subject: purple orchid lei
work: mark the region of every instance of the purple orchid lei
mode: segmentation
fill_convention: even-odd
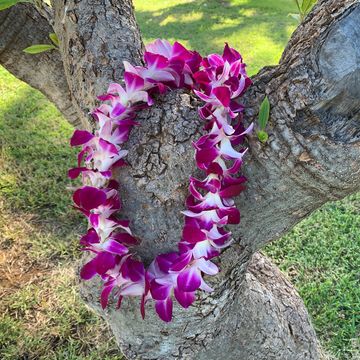
[[[222,55],[213,54],[203,58],[196,52],[188,50],[177,41],[172,45],[167,41],[158,39],[147,46],[144,56],[146,66],[133,66],[125,61],[124,86],[114,83],[110,85],[106,94],[98,97],[103,103],[91,113],[98,124],[94,133],[76,129],[71,139],[71,146],[82,146],[78,158],[78,167],[69,170],[69,176],[72,180],[82,175],[83,186],[73,193],[74,206],[88,218],[89,229],[80,241],[83,249],[93,254],[93,258],[82,267],[80,275],[86,281],[98,274],[104,282],[101,297],[101,304],[104,309],[113,290],[119,307],[124,296],[139,296],[141,315],[145,317],[145,303],[150,299],[155,300],[155,309],[161,319],[167,322],[172,320],[173,296],[183,308],[188,308],[195,300],[195,294],[198,289],[209,292],[213,289],[203,280],[203,274],[216,275],[220,269],[210,260],[220,254],[221,250],[232,243],[231,233],[223,228],[229,224],[239,224],[240,214],[232,198],[244,190],[245,177],[238,175],[246,149],[236,150],[234,146],[242,145],[245,135],[252,131],[252,125],[245,129],[242,124],[243,105],[238,102],[239,98],[251,84],[240,54],[226,44]],[[128,140],[132,127],[140,125],[135,120],[136,112],[153,104],[152,94],[163,94],[169,89],[188,88],[206,104],[197,110],[205,123],[206,134],[193,143],[197,167],[206,173],[205,179],[199,180],[190,176],[189,196],[186,201],[185,222],[177,252],[158,255],[146,270],[142,262],[134,258],[129,249],[139,242],[133,235],[129,227],[129,221],[120,220],[115,216],[121,208],[117,182],[111,178],[113,169],[126,165],[124,158],[128,152],[121,147]]]

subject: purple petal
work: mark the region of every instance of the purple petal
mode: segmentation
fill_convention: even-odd
[[[152,281],[150,287],[150,291],[153,299],[156,300],[165,300],[170,296],[170,292],[172,288],[172,286],[171,285],[167,285],[159,284],[155,281]]]
[[[68,171],[68,176],[70,179],[74,179],[78,177],[79,176],[81,172],[88,170],[86,167],[76,167],[78,168],[73,168]]]
[[[144,88],[144,80],[139,76],[135,74],[129,72],[125,72],[124,74],[124,78],[127,90],[133,92],[131,91],[136,91]]]
[[[234,174],[238,172],[242,164],[242,160],[240,159],[238,159],[234,161],[233,165],[229,168],[228,167],[227,173],[230,174]]]
[[[95,259],[96,259],[96,270],[99,275],[102,275],[106,273],[109,269],[113,268],[116,264],[114,255],[111,254],[106,252],[103,252],[99,253]]]
[[[178,253],[174,252],[171,253],[161,254],[156,257],[156,263],[158,264],[159,268],[163,273],[167,274],[169,271],[169,270],[173,265],[179,258],[179,257]]]
[[[224,65],[224,59],[218,54],[212,54],[207,56],[207,61],[208,59],[209,64],[215,67],[220,67]]]
[[[133,281],[135,282],[139,281],[144,278],[145,272],[144,266],[142,262],[134,260],[130,258],[128,258],[122,267],[122,273],[125,278],[129,278]]]
[[[175,42],[172,49],[173,53],[173,57],[179,57],[183,60],[191,59],[193,57],[192,52],[186,49],[183,45],[178,42]]]
[[[200,272],[196,266],[193,266],[183,271],[179,274],[177,278],[178,289],[186,292],[192,292],[198,289],[200,286],[202,279],[200,273]]]
[[[202,280],[202,282],[200,286],[200,289],[206,292],[210,292],[209,293],[215,290],[209,286],[206,282]]]
[[[123,87],[120,84],[116,83],[110,83],[110,84],[107,91],[110,94],[122,94],[124,91]]]
[[[111,235],[111,238],[116,240],[122,243],[129,245],[134,245],[138,243],[139,242],[136,238],[129,234],[125,233],[118,233]]]
[[[228,43],[225,43],[225,45],[223,53],[223,58],[224,60],[229,62],[230,64],[238,60],[242,60],[242,58],[240,54],[234,49],[230,47],[229,47]]]
[[[170,268],[171,271],[174,272],[178,272],[182,270],[189,264],[192,259],[192,255],[191,252],[189,252],[187,253],[181,254]]]
[[[195,95],[196,95],[202,100],[206,102],[212,102],[214,99],[207,95],[199,91],[195,90],[194,91]]]
[[[228,217],[228,219],[227,223],[230,224],[239,224],[240,222],[240,211],[236,208],[235,207],[231,208],[219,209],[218,212],[219,217]]]
[[[105,309],[108,303],[109,296],[114,286],[113,282],[112,284],[109,285],[103,288],[101,295],[101,305],[103,309]]]
[[[146,45],[146,51],[154,54],[158,54],[163,56],[167,58],[170,58],[172,53],[172,46],[167,40],[157,39],[155,41]]]
[[[195,296],[195,292],[184,292],[182,291],[177,288],[175,288],[174,291],[174,295],[176,299],[183,308],[187,308],[194,302],[196,298]]]
[[[200,241],[202,241],[206,239],[206,237],[205,233],[198,228],[197,228],[193,226],[185,226],[183,230],[182,238],[190,243],[196,243]]]
[[[139,283],[136,282],[132,283],[131,283],[122,288],[120,292],[122,296],[142,296],[144,293],[144,288],[143,283]]]
[[[219,192],[219,195],[224,198],[230,198],[236,196],[238,196],[242,191],[246,189],[247,188],[243,185],[239,184],[235,185],[231,185],[225,188]]]
[[[98,214],[90,214],[89,219],[90,223],[94,228],[98,228],[99,224],[100,215]]]
[[[118,150],[117,150],[115,145],[110,143],[109,142],[105,140],[100,138],[99,140],[99,144],[103,151],[109,153],[118,155],[116,154],[118,154]]]
[[[73,146],[77,146],[82,145],[88,142],[95,137],[94,136],[94,135],[87,131],[83,130],[75,130],[72,137],[71,136],[70,145]]]
[[[216,97],[221,103],[224,107],[228,107],[230,104],[230,96],[231,98],[230,89],[226,86],[222,86],[220,87],[214,88],[212,91],[213,93]]]
[[[127,107],[126,107],[119,102],[114,106],[114,107],[111,112],[111,117],[117,117],[124,113],[126,111]]]
[[[119,160],[112,164],[112,168],[120,167],[128,165],[127,164],[123,159],[119,159]]]
[[[165,57],[161,55],[155,54],[149,52],[145,52],[144,57],[144,59],[148,66],[151,68],[161,69],[166,67],[168,63],[168,61]]]
[[[114,240],[107,240],[107,241],[103,243],[102,248],[106,251],[114,254],[123,255],[127,253],[129,251],[127,247]]]
[[[214,275],[218,273],[219,271],[218,266],[213,263],[202,258],[202,259],[197,260],[197,265],[200,270],[206,274],[210,275]]]
[[[162,320],[166,322],[170,322],[172,318],[172,311],[173,305],[172,300],[170,297],[163,301],[156,301],[155,308],[157,313]]]
[[[88,280],[92,278],[96,275],[96,258],[94,258],[83,266],[80,272],[80,277],[84,280]]]
[[[228,139],[230,138],[223,138],[221,142],[221,153],[226,156],[233,159],[241,159],[243,155],[244,154],[237,151],[233,148],[230,140]]]
[[[198,84],[209,84],[210,82],[210,80],[207,72],[203,70],[196,72],[193,76],[195,80]]]
[[[217,149],[213,147],[214,148],[199,150],[196,151],[196,161],[199,163],[210,163],[214,160],[215,160],[219,153]]]
[[[89,211],[105,203],[107,197],[105,192],[94,187],[85,186],[75,191],[73,195],[73,199],[76,205],[81,208]]]
[[[77,157],[78,163],[79,168],[81,163],[83,159],[84,155],[92,150],[91,149],[90,147],[86,147],[81,151],[80,151]]]
[[[88,230],[87,234],[81,237],[80,242],[80,244],[85,245],[90,245],[95,243],[99,243],[99,237],[95,230],[92,228]]]
[[[223,170],[219,164],[215,162],[214,162],[210,164],[207,169],[207,174],[214,173],[212,174],[223,175]]]
[[[174,81],[175,79],[173,75],[168,71],[164,70],[147,70],[145,74],[146,75],[146,79],[150,82],[165,82]]]

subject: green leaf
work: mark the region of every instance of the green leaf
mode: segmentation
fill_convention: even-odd
[[[269,118],[270,110],[270,104],[268,99],[267,96],[266,96],[261,105],[260,108],[258,120],[259,122],[260,130],[264,130],[267,124]]]
[[[23,51],[30,54],[36,54],[51,50],[57,48],[53,45],[49,44],[36,44],[38,45],[33,45],[24,49]]]
[[[301,7],[301,10],[304,15],[305,15],[310,11],[317,1],[318,0],[303,0]]]
[[[257,132],[258,139],[263,143],[266,143],[268,139],[269,136],[268,136],[267,132],[261,130]]]
[[[59,47],[60,42],[59,41],[58,37],[57,37],[56,33],[51,33],[50,32],[49,37],[55,46]]]
[[[291,13],[287,15],[291,17],[294,19],[298,22],[300,23],[301,21],[301,15],[299,14]]]
[[[4,10],[18,3],[18,2],[22,2],[19,0],[0,0],[0,10]]]

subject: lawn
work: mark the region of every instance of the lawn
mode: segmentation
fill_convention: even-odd
[[[106,325],[84,307],[77,294],[75,264],[79,257],[77,238],[86,225],[71,207],[70,194],[66,189],[70,184],[66,177],[66,171],[74,162],[75,152],[68,147],[68,141],[73,129],[41,94],[15,78],[5,70],[0,69],[0,359],[120,359],[114,342]],[[325,350],[340,360],[356,359],[359,355],[360,309],[359,269],[360,265],[360,193],[339,202],[328,204],[300,224],[289,234],[265,250],[294,283],[305,301]],[[145,42],[161,37],[180,41],[203,54],[220,51],[225,41],[241,51],[248,65],[249,72],[253,74],[263,66],[277,63],[282,51],[296,24],[287,14],[296,10],[293,0],[249,0],[215,1],[135,0],[136,13]]]

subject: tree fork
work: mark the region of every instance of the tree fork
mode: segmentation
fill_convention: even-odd
[[[254,79],[254,84],[245,96],[247,119],[255,121],[262,98],[267,94],[272,105],[268,144],[264,146],[253,136],[249,138],[250,149],[244,171],[249,180],[247,190],[237,201],[242,213],[242,224],[232,232],[237,240],[234,246],[224,251],[219,261],[222,272],[212,284],[215,290],[211,295],[200,294],[197,304],[186,311],[176,308],[172,324],[164,324],[148,309],[148,318],[144,322],[138,313],[138,302],[130,299],[120,311],[99,309],[98,302],[99,289],[96,282],[82,284],[82,293],[87,303],[101,314],[110,325],[123,352],[129,359],[215,359],[226,355],[226,359],[319,359],[316,337],[303,304],[296,292],[275,267],[256,253],[263,245],[278,238],[313,211],[328,201],[338,199],[358,190],[360,185],[359,142],[360,125],[358,119],[359,63],[353,59],[359,48],[359,26],[360,6],[358,1],[330,1],[320,2],[294,34],[285,51],[279,66],[263,69]],[[175,248],[181,229],[183,219],[179,216],[185,198],[189,174],[196,173],[191,142],[202,129],[196,113],[196,101],[183,92],[176,92],[168,95],[154,107],[139,114],[142,126],[134,130],[128,145],[130,167],[119,172],[125,214],[130,214],[135,234],[143,240],[137,252],[147,262],[158,253]]]
[[[247,122],[255,121],[262,98],[267,94],[272,106],[268,130],[270,137],[266,146],[259,143],[255,136],[250,137],[244,172],[249,179],[247,191],[236,201],[242,213],[242,224],[237,228],[232,228],[235,244],[221,255],[219,262],[222,272],[211,281],[215,291],[210,294],[200,293],[197,302],[186,311],[175,307],[173,323],[166,324],[158,320],[148,304],[146,321],[141,320],[136,299],[125,301],[121,311],[98,309],[99,287],[95,281],[82,284],[81,289],[85,302],[103,316],[110,325],[123,353],[130,359],[215,359],[268,360],[319,359],[316,337],[301,299],[279,270],[258,252],[261,247],[290,230],[293,226],[327,201],[338,199],[358,190],[360,185],[360,124],[359,120],[360,96],[360,4],[358,0],[322,0],[294,33],[278,66],[263,69],[253,78],[254,84],[245,96]],[[129,215],[135,234],[143,240],[136,253],[147,263],[158,253],[176,248],[183,221],[180,215],[187,192],[188,174],[196,174],[191,142],[201,131],[202,125],[196,113],[196,100],[185,92],[177,91],[167,95],[151,108],[138,114],[142,125],[134,130],[128,145],[130,166],[118,172],[125,214]],[[53,1],[55,14],[54,27],[61,42],[60,50],[70,93],[79,118],[85,119],[97,95],[105,91],[109,81],[118,81],[122,73],[121,61],[141,62],[142,43],[130,0]]]

